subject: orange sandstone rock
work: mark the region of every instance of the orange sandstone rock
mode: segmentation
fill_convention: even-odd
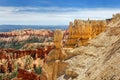
[[[87,45],[88,40],[92,38],[96,37],[96,35],[97,35],[104,31],[106,27],[106,22],[105,21],[101,21],[89,20],[86,21],[82,20],[74,20],[74,23],[70,22],[69,26],[68,31],[69,34],[66,43],[65,41],[65,46],[68,47],[72,47],[84,45]]]

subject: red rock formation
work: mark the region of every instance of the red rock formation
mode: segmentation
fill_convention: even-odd
[[[22,69],[19,68],[18,71],[18,76],[16,77],[21,78],[23,79],[21,80],[40,80],[40,77],[36,74],[34,72],[30,72],[26,70]]]
[[[6,49],[0,49],[0,53],[1,57],[0,55],[0,60],[3,59],[9,59],[10,57],[16,59],[14,58],[19,58],[23,57],[27,55],[30,55],[35,58],[35,56],[38,55],[36,58],[40,58],[43,59],[45,54],[48,55],[48,54],[53,48],[50,46],[45,47],[47,48],[39,48],[35,50],[20,50]],[[9,53],[12,53],[13,55],[11,57]]]
[[[37,38],[44,37],[53,37],[53,31],[49,30],[35,30],[28,29],[24,30],[20,30],[16,31],[6,32],[0,33],[0,40],[9,42],[13,40],[13,37],[15,41],[22,41],[27,40],[30,36],[34,36],[32,35],[39,37]]]
[[[9,58],[8,53],[7,55],[5,51],[1,51],[0,54],[0,60],[3,59],[7,59],[8,61]]]
[[[8,37],[21,36],[28,35],[32,35],[45,36],[53,36],[53,32],[50,30],[35,30],[28,29],[24,30],[21,30],[8,32],[0,33],[0,37]]]
[[[6,73],[7,71],[7,69],[4,65],[0,64],[0,73]]]
[[[14,70],[13,63],[14,65],[14,61],[12,64],[12,60],[15,59],[21,58],[25,56],[30,55],[35,61],[37,58],[44,59],[44,63],[46,60],[46,58],[45,58],[48,54],[53,48],[51,46],[47,46],[44,48],[39,48],[35,50],[20,50],[6,49],[0,49],[0,57],[1,63],[4,58],[7,62],[7,64],[6,65],[2,64],[0,65],[0,69],[1,73],[5,73],[8,72],[9,73],[13,71]],[[19,66],[20,65],[22,64],[18,62]]]

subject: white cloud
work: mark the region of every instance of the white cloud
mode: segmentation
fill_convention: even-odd
[[[93,8],[88,9],[86,8],[87,9],[71,8],[60,8],[56,7],[46,8],[39,7],[41,8],[24,7],[0,7],[0,24],[35,24],[39,25],[37,24],[44,25],[68,25],[70,21],[73,21],[75,19],[89,19],[87,18],[94,19],[102,19],[111,18],[112,16],[112,14],[119,13],[120,11],[120,9],[115,9],[109,8],[105,9],[101,8],[97,9]]]

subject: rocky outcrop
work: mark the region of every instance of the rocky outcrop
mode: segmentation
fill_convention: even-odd
[[[78,75],[78,73],[73,70],[71,70],[67,69],[65,72],[65,79],[73,78],[71,79],[73,79],[77,77]]]
[[[66,73],[58,78],[58,80],[66,80],[70,79],[77,80],[119,80],[120,78],[120,71],[119,67],[120,63],[119,61],[120,55],[120,19],[118,19],[119,16],[115,18],[108,24],[109,27],[103,32],[94,39],[93,39],[89,41],[89,45],[85,46],[82,46],[69,51],[71,52],[68,54],[76,54],[76,56],[74,56],[66,60],[65,62],[69,63],[69,67],[66,71]],[[78,74],[77,76],[73,78],[73,76],[72,72]],[[66,76],[69,76],[67,79]]]
[[[104,31],[106,27],[106,22],[104,21],[100,21],[90,20],[86,21],[82,20],[75,20],[74,23],[70,22],[68,30],[69,36],[68,34],[68,39],[66,41],[65,46],[68,47],[72,47],[84,45],[87,45],[87,42],[92,38],[96,37],[96,35],[97,35]]]
[[[57,80],[57,77],[63,74],[65,70],[67,67],[67,63],[64,62],[64,61],[66,54],[63,52],[62,47],[62,41],[63,35],[61,30],[56,30],[54,34],[54,41],[55,49],[52,50],[48,55],[46,59],[46,63],[44,67],[45,70],[48,76],[48,80]]]

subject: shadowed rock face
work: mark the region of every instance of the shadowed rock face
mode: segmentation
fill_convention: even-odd
[[[68,34],[68,39],[66,41],[65,46],[68,47],[72,47],[79,46],[84,45],[82,46],[87,45],[87,42],[92,38],[96,37],[96,35],[100,34],[102,32],[106,29],[106,22],[104,21],[100,21],[90,20],[86,21],[82,20],[75,20],[74,23],[70,22],[68,30],[69,36]]]

